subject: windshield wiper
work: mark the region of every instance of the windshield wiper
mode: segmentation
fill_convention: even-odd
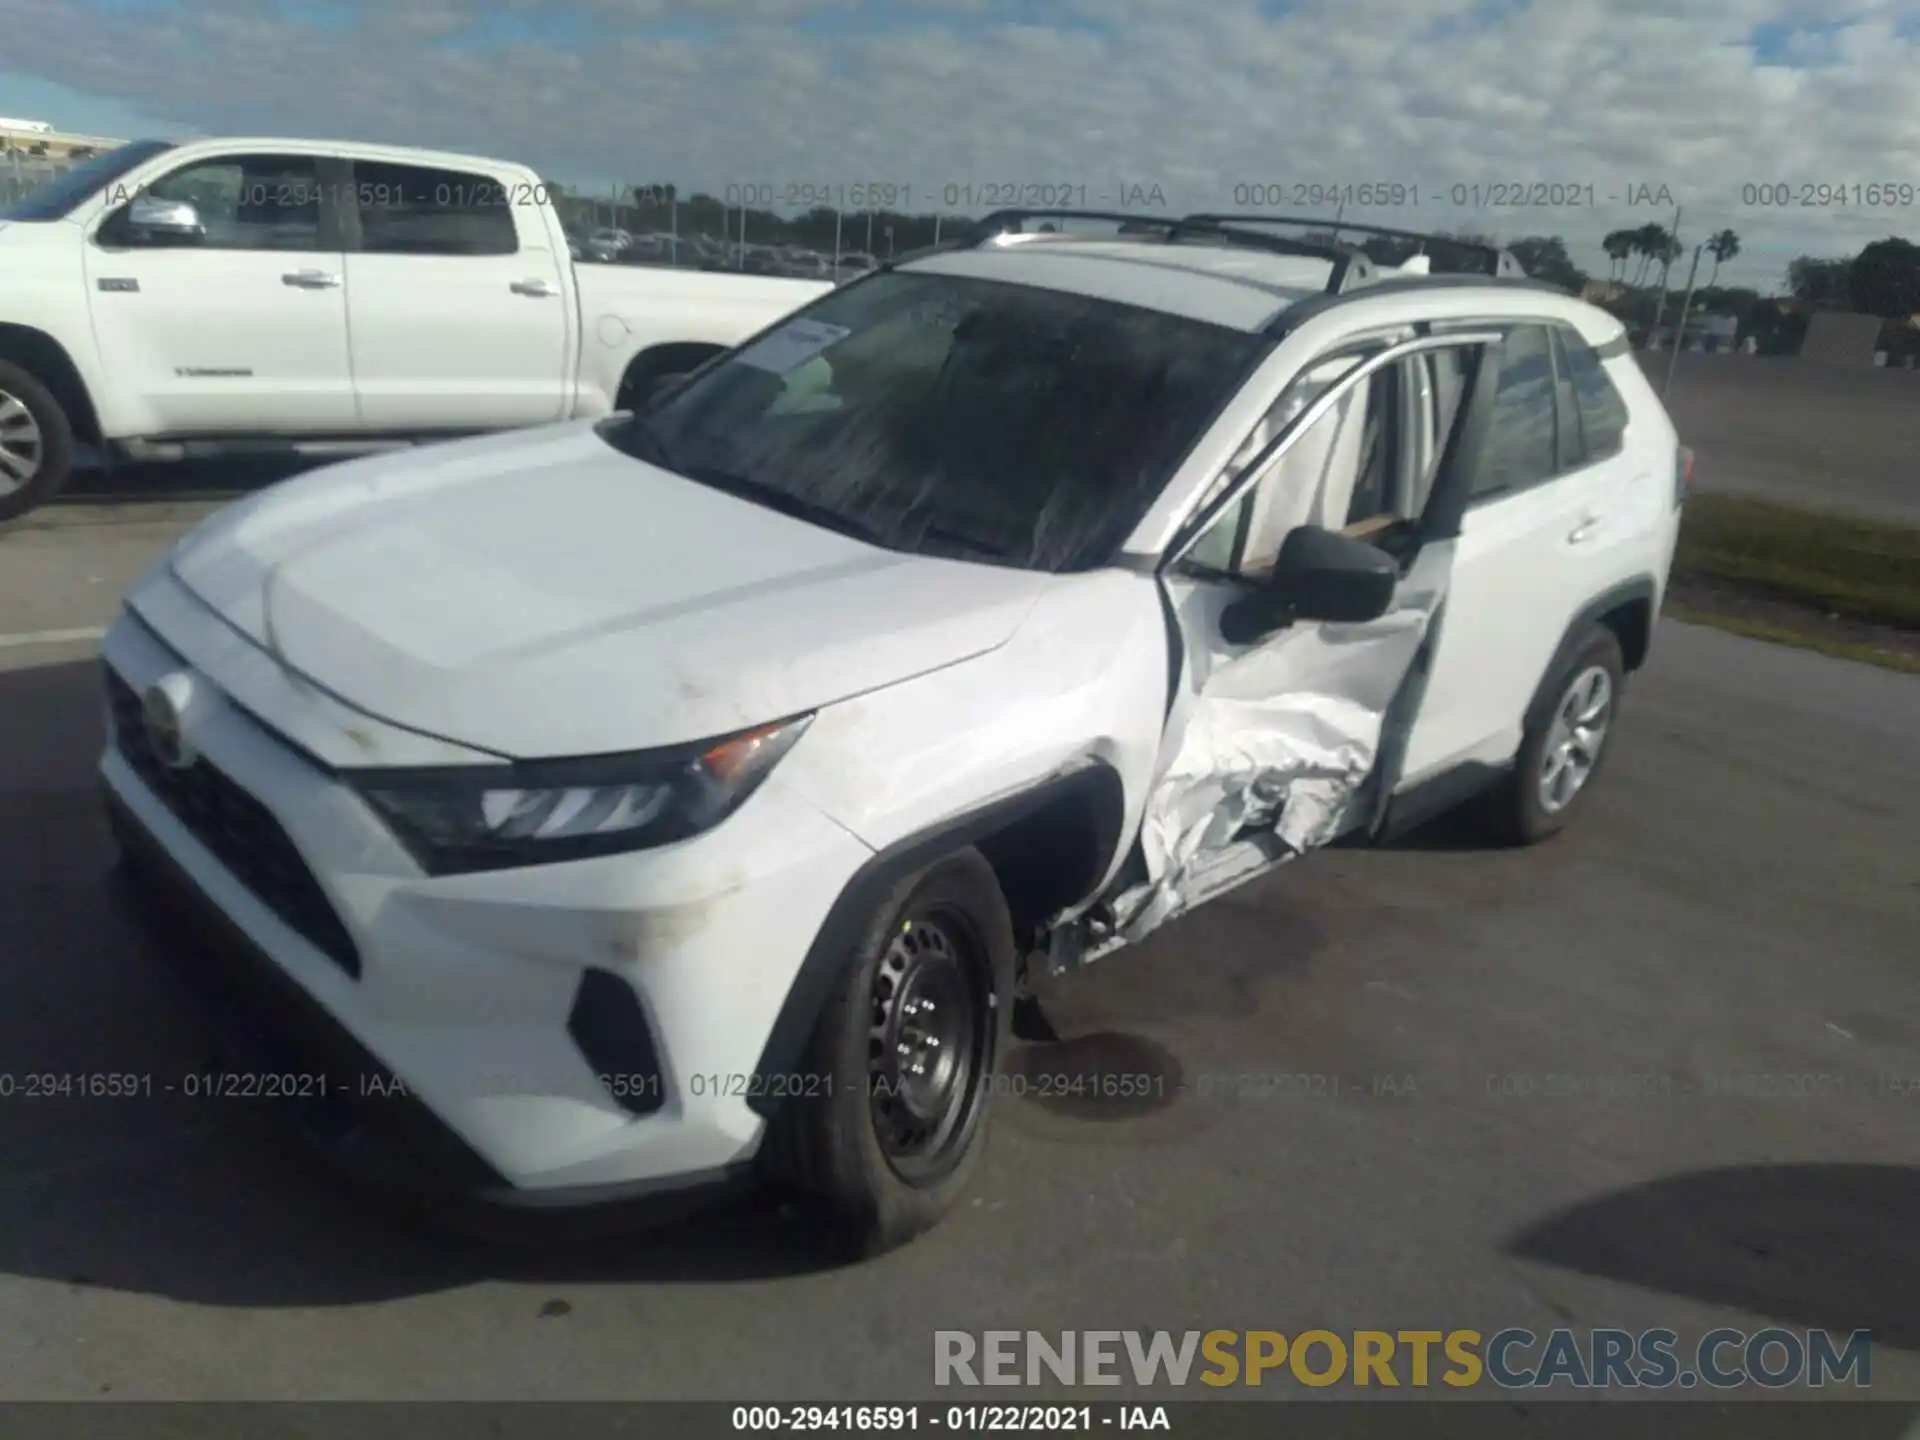
[[[945,546],[993,559],[1005,561],[1014,558],[1005,547],[984,541],[966,533],[938,525],[929,525],[921,533],[921,539],[935,541]]]
[[[822,504],[802,498],[761,480],[708,466],[676,467],[676,472],[699,482],[790,516],[882,548],[895,548],[889,539],[875,528]]]

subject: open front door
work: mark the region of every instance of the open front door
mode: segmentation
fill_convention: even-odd
[[[1425,658],[1446,598],[1454,551],[1455,425],[1486,335],[1410,338],[1321,361],[1289,386],[1248,442],[1160,578],[1182,645],[1181,667],[1140,839],[1146,875],[1114,901],[1116,940],[1135,941],[1173,917],[1285,860],[1371,823],[1417,708]],[[1390,605],[1376,618],[1355,621],[1295,620],[1247,637],[1227,613],[1265,585],[1288,533],[1312,525],[1378,548],[1397,573]]]

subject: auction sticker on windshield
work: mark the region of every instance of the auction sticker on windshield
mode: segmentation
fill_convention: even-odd
[[[850,334],[850,328],[815,319],[799,318],[789,322],[757,342],[736,357],[739,363],[777,374],[786,374],[834,343]]]

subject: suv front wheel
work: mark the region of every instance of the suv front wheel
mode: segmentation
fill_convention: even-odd
[[[861,942],[835,982],[813,1037],[806,1066],[810,1094],[788,1099],[767,1140],[772,1173],[809,1195],[835,1240],[863,1256],[884,1253],[934,1226],[963,1190],[982,1152],[995,1071],[1007,1040],[1016,950],[1008,908],[993,869],[970,847],[899,883],[872,912]]]
[[[1569,660],[1548,677],[1529,712],[1513,773],[1488,799],[1487,817],[1503,838],[1515,844],[1537,844],[1569,826],[1596,779],[1615,725],[1626,670],[1618,638],[1610,629],[1596,624],[1585,634]]]

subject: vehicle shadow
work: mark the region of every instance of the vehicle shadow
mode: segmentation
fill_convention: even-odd
[[[1767,1316],[1787,1323],[1847,1332],[1867,1328],[1877,1344],[1920,1351],[1920,1252],[1913,1244],[1913,1219],[1920,1214],[1920,1167],[1861,1164],[1778,1164],[1720,1168],[1668,1177],[1580,1203],[1530,1226],[1502,1247],[1514,1257]]]
[[[92,454],[85,455],[61,494],[47,504],[49,509],[85,509],[128,504],[230,499],[257,490],[330,462],[331,457],[289,454],[214,461],[204,460],[150,463],[105,469]]]
[[[112,851],[93,776],[102,735],[96,661],[0,671],[0,709],[14,724],[0,767],[0,1272],[223,1306],[302,1307],[352,1304],[503,1279],[529,1283],[718,1282],[804,1274],[840,1263],[829,1243],[773,1195],[659,1227],[527,1232],[504,1240],[466,1235],[352,1187],[302,1161],[273,1103],[188,1098],[183,1077],[204,1069],[213,1054],[198,1013],[148,948],[153,943],[110,897]]]
[[[1462,853],[1502,850],[1512,848],[1491,835],[1487,826],[1468,806],[1446,812],[1405,833],[1378,843],[1374,848],[1392,851]]]

